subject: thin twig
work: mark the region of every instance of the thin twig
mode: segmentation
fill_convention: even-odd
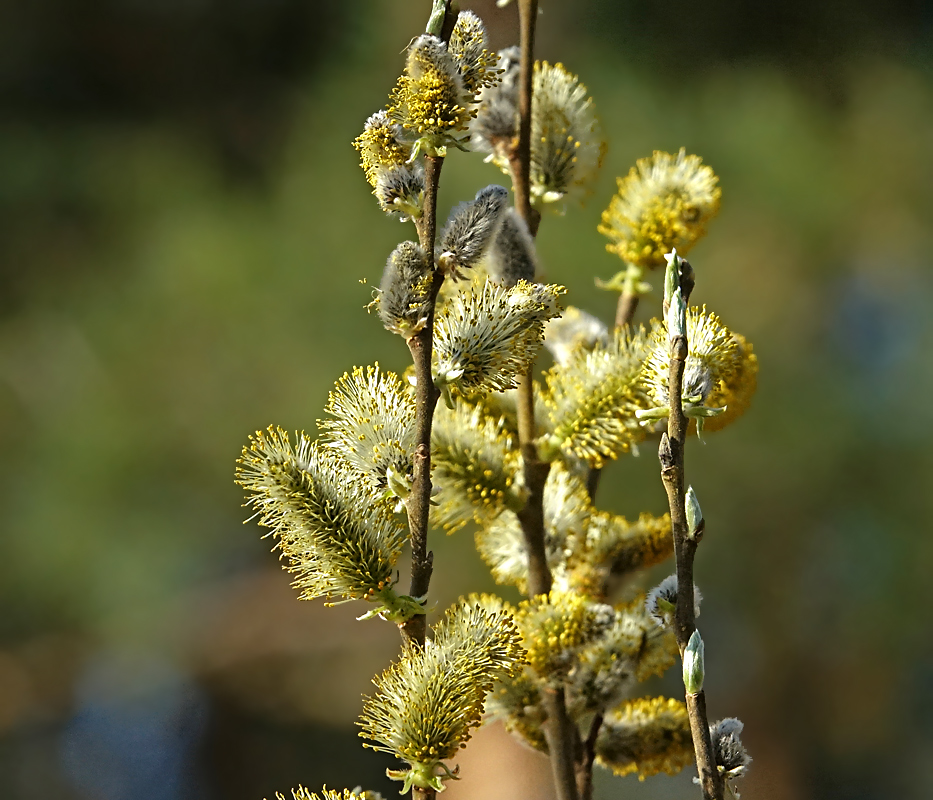
[[[602,713],[597,713],[592,720],[587,738],[583,744],[582,754],[577,764],[577,783],[580,800],[592,800],[593,784],[592,778],[593,768],[596,755],[596,743],[604,718]]]
[[[524,507],[518,515],[523,531],[529,560],[529,595],[548,594],[552,581],[546,558],[543,501],[544,486],[550,469],[550,463],[540,461],[536,444],[537,432],[535,418],[533,381],[534,367],[533,363],[519,381],[517,407],[519,440],[524,464],[524,474],[528,498]],[[510,156],[516,210],[525,221],[533,238],[537,233],[540,216],[532,207],[530,200],[530,157],[531,111],[535,29],[537,16],[537,0],[519,0],[521,59],[520,63],[518,144]]]
[[[542,694],[542,704],[548,717],[545,733],[555,784],[555,790],[558,800],[577,800],[578,796],[576,778],[576,754],[579,743],[579,734],[567,710],[564,687],[553,689],[546,689]]]
[[[682,657],[695,627],[693,566],[698,542],[690,534],[687,522],[685,503],[686,486],[685,481],[684,450],[688,426],[682,403],[683,376],[689,345],[685,336],[674,336],[670,344],[671,363],[669,373],[668,396],[669,405],[668,430],[662,435],[659,450],[662,480],[668,497],[673,532],[678,590],[673,631]],[[704,800],[723,800],[723,780],[715,765],[703,691],[695,694],[686,693],[686,703]],[[686,304],[692,287],[692,278],[680,273],[680,284]]]
[[[433,554],[427,550],[427,545],[431,491],[430,468],[430,446],[433,417],[439,394],[431,373],[435,301],[445,275],[439,270],[435,270],[427,321],[422,330],[408,341],[416,376],[416,444],[413,460],[413,478],[411,492],[407,501],[412,557],[410,593],[411,597],[424,597],[428,591],[432,570]],[[432,265],[434,260],[434,241],[436,234],[436,217],[437,189],[444,158],[425,156],[425,187],[423,213],[417,225],[420,243]],[[426,633],[426,615],[420,614],[401,625],[403,638],[423,646]]]
[[[643,269],[636,265],[627,263],[624,275],[622,291],[617,304],[615,323],[616,328],[620,329],[631,324],[638,306],[640,297],[644,290],[643,281]]]
[[[431,369],[436,299],[444,279],[444,273],[435,267],[426,323],[420,332],[408,340],[416,375],[416,445],[413,457],[413,481],[407,502],[412,558],[410,592],[411,597],[424,597],[428,593],[433,566],[433,553],[427,550],[431,491],[431,434],[434,412],[440,394],[434,383]],[[425,156],[425,189],[422,216],[416,223],[420,244],[429,262],[433,266],[437,219],[437,195],[443,157]],[[403,641],[424,647],[426,635],[426,616],[420,613],[401,626]],[[456,14],[451,10],[452,0],[436,0],[430,24],[436,23],[440,12],[444,15],[440,22],[440,36],[448,41]],[[434,800],[437,792],[432,788],[412,787],[412,800]]]
[[[534,364],[520,379],[517,391],[517,407],[519,442],[523,460],[525,485],[528,493],[525,505],[517,514],[524,536],[528,558],[528,590],[530,596],[547,595],[552,587],[552,576],[547,561],[543,507],[544,488],[550,469],[550,464],[539,459],[535,440],[537,435],[534,408],[533,374]]]
[[[631,323],[638,306],[640,295],[636,293],[625,291],[620,295],[617,306],[615,322],[616,328],[622,328]]]
[[[528,499],[518,517],[523,531],[529,562],[529,592],[532,597],[550,592],[552,581],[546,557],[543,506],[543,496],[550,465],[540,460],[535,442],[537,435],[534,411],[533,365],[518,383],[518,425]],[[531,114],[535,32],[538,10],[538,0],[519,0],[520,36],[519,133],[517,147],[510,157],[516,209],[526,223],[532,236],[536,235],[541,215],[531,206],[530,185]],[[579,735],[567,711],[563,688],[544,692],[543,703],[548,720],[545,730],[558,800],[578,800],[575,774],[575,758]]]

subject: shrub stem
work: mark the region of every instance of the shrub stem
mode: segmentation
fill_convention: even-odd
[[[686,336],[674,336],[670,344],[671,365],[669,373],[668,396],[670,411],[668,419],[668,431],[662,434],[659,452],[662,481],[668,497],[673,532],[678,589],[674,623],[674,632],[681,657],[695,628],[694,580],[694,561],[698,540],[692,536],[687,523],[685,500],[686,487],[684,453],[688,424],[682,405],[683,378],[688,349]],[[723,780],[715,765],[707,715],[704,691],[695,694],[686,693],[686,702],[698,769],[704,800],[723,800]],[[689,265],[683,262],[688,270],[682,270],[678,276],[685,303],[688,302],[693,281]]]
[[[543,505],[544,486],[550,469],[549,463],[540,461],[535,441],[537,434],[534,410],[533,365],[518,383],[518,425],[528,499],[524,508],[518,515],[525,539],[529,563],[529,592],[532,597],[550,592],[552,580],[546,557]],[[531,116],[535,31],[538,12],[538,0],[519,0],[520,42],[519,134],[517,147],[510,157],[516,209],[525,221],[532,236],[536,235],[541,215],[531,206],[530,184]],[[563,688],[544,692],[543,703],[548,719],[545,730],[558,800],[578,800],[575,772],[575,759],[579,735],[567,711]]]

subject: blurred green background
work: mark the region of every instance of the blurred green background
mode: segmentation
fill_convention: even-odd
[[[360,748],[352,725],[372,674],[385,668],[399,645],[393,626],[351,622],[359,609],[298,602],[254,523],[245,527],[232,465],[249,432],[269,424],[313,430],[334,379],[355,363],[404,369],[408,351],[363,310],[390,250],[412,230],[379,214],[349,144],[368,115],[381,106],[428,11],[425,2],[266,0],[36,0],[0,5],[0,403],[0,797],[13,799],[256,800],[299,784],[395,788],[381,775],[390,761]],[[754,764],[741,789],[745,798],[926,799],[933,791],[933,563],[931,250],[933,201],[933,5],[920,2],[601,2],[542,2],[538,54],[579,73],[594,97],[610,147],[600,182],[586,205],[544,218],[538,247],[549,278],[569,286],[569,301],[611,319],[614,299],[593,286],[620,267],[594,229],[620,175],[654,149],[695,151],[719,173],[723,210],[691,257],[699,278],[695,296],[753,342],[761,364],[758,394],[744,419],[688,451],[688,472],[709,522],[698,560],[711,716],[740,716]],[[609,469],[599,492],[602,506],[626,513],[665,508],[655,460],[651,449]],[[434,594],[443,607],[463,592],[492,586],[467,534],[435,540]],[[454,153],[444,168],[440,212],[502,176],[478,156]],[[599,780],[598,798],[697,796],[686,776]],[[477,761],[474,774],[528,781],[514,796],[547,797],[531,777],[542,763],[520,751],[508,765]],[[496,49],[515,42],[515,8],[463,2],[486,19]],[[464,782],[449,797],[500,796]],[[674,673],[651,690],[677,692]]]

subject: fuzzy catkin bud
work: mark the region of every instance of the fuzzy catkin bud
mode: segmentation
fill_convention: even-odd
[[[660,627],[670,627],[673,623],[678,591],[678,583],[676,574],[667,577],[660,584],[650,591],[646,599],[646,610]],[[699,616],[702,596],[698,588],[694,584],[694,616]]]
[[[425,179],[423,167],[420,162],[395,166],[376,172],[374,192],[383,211],[391,215],[397,215],[401,221],[420,218],[422,213]]]
[[[378,296],[378,315],[387,329],[408,339],[415,335],[423,328],[427,321],[432,279],[432,275],[426,255],[420,246],[413,242],[402,242],[393,252],[388,259],[383,275]]]
[[[411,161],[411,145],[402,141],[403,129],[399,124],[391,119],[385,110],[380,110],[367,119],[363,133],[353,142],[360,155],[361,165],[383,211],[389,214],[398,216],[403,220],[420,217],[422,211],[424,187],[424,172],[421,163]]]
[[[513,208],[509,208],[504,215],[494,243],[489,253],[488,264],[490,274],[498,284],[508,287],[514,286],[521,280],[533,282],[537,271],[535,245],[524,219]]]
[[[726,718],[710,725],[710,730],[715,762],[719,770],[728,778],[733,779],[744,776],[752,760],[739,737],[745,725],[738,718]]]
[[[490,185],[479,191],[474,200],[462,203],[454,208],[441,235],[438,266],[446,272],[458,277],[460,270],[474,267],[482,258],[498,231],[508,198],[508,190],[498,185]]]
[[[502,160],[507,160],[508,153],[518,132],[518,83],[520,72],[520,48],[512,46],[499,52],[497,66],[502,78],[497,85],[485,88],[479,93],[479,107],[476,119],[471,125],[471,145],[479,151],[489,153],[489,158],[495,160],[499,167]]]

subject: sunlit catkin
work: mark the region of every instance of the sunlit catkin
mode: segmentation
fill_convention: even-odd
[[[557,364],[546,375],[547,388],[544,397],[548,412],[548,434],[542,441],[542,456],[551,460],[561,452],[585,460],[590,466],[598,468],[631,449],[645,435],[634,412],[645,405],[637,380],[649,349],[642,329],[632,332],[625,329],[616,331],[606,344],[598,343],[590,350],[579,348],[570,353],[563,364]]]
[[[353,144],[360,154],[361,165],[383,211],[399,217],[403,220],[420,217],[423,204],[424,182],[424,170],[420,162],[411,160],[411,144],[403,140],[404,132],[400,124],[391,119],[385,110],[379,110],[367,120],[363,131]]]
[[[675,662],[678,650],[673,635],[670,631],[659,629],[645,612],[643,598],[638,598],[632,602],[611,610],[611,620],[602,633],[581,649],[567,680],[568,703],[572,714],[578,717],[591,712],[601,713],[622,700],[636,682],[642,682],[652,676],[661,675]]]
[[[434,370],[435,381],[439,387],[454,387],[463,392],[501,391],[515,387],[517,377],[525,372],[536,356],[543,338],[544,323],[561,313],[557,299],[563,287],[522,282],[510,289],[499,287],[487,280],[481,284],[477,282],[455,296],[439,313],[435,325],[434,353],[435,357]]]
[[[673,540],[669,513],[659,518],[644,512],[632,523],[623,516],[604,512],[595,512],[590,517],[586,529],[568,543],[567,580],[569,584],[594,596],[602,596],[607,590],[611,578],[625,576],[638,569],[646,568],[662,562],[673,554]]]
[[[271,529],[303,600],[322,596],[375,600],[393,584],[395,563],[407,538],[407,533],[384,502],[380,502],[354,479],[346,464],[332,451],[313,442],[304,434],[299,434],[297,446],[292,446],[288,434],[279,428],[270,427],[253,435],[238,462],[236,480],[247,492],[247,505],[254,508],[260,524]]]
[[[545,345],[558,365],[566,366],[577,349],[591,350],[600,345],[605,346],[609,340],[608,328],[604,322],[592,314],[574,306],[567,306],[560,317],[549,322],[545,330]]]
[[[601,607],[590,602],[579,594],[552,590],[549,595],[541,595],[522,602],[515,615],[515,620],[522,637],[522,643],[527,652],[527,662],[540,679],[551,682],[561,682],[573,666],[573,660],[579,649],[592,640],[604,629],[599,614]]]
[[[437,489],[432,510],[432,520],[451,533],[471,521],[481,524],[489,524],[505,509],[520,510],[524,501],[521,474],[521,463],[515,440],[500,417],[491,416],[483,405],[471,406],[459,401],[452,410],[442,406],[437,410],[432,431],[432,479]]]
[[[404,646],[401,658],[375,680],[376,694],[366,699],[360,720],[361,736],[370,741],[365,746],[393,754],[410,765],[407,769],[389,772],[391,777],[404,781],[403,793],[413,786],[443,790],[443,781],[453,773],[442,762],[452,759],[470,738],[472,730],[480,725],[486,697],[495,682],[515,672],[523,657],[518,633],[508,611],[491,612],[474,603],[462,602],[447,613],[423,648],[412,644]]]
[[[381,796],[376,792],[366,792],[359,789],[352,790],[344,789],[340,791],[330,790],[324,787],[320,794],[314,793],[302,786],[299,786],[291,792],[292,796],[292,800],[382,800]],[[277,792],[275,796],[277,800],[286,800],[285,796]]]
[[[499,81],[498,59],[496,54],[486,49],[486,29],[479,16],[470,11],[461,11],[451,33],[448,49],[458,65],[465,90],[471,95],[471,101],[475,101],[477,93],[483,89],[494,86]]]
[[[588,193],[605,154],[605,145],[592,101],[585,86],[561,64],[536,62],[534,69],[531,120],[530,188],[534,202],[553,203],[571,197],[581,197]],[[518,98],[518,61],[516,48],[500,52],[499,67],[503,72],[502,83],[481,93],[477,118],[472,126],[474,147],[489,154],[488,158],[508,174],[517,144]]]
[[[594,511],[590,503],[585,481],[561,463],[555,461],[545,482],[543,504],[546,557],[556,581],[560,585],[565,573],[568,541],[584,535]],[[503,514],[481,526],[476,535],[476,547],[498,583],[513,584],[525,592],[527,587],[528,561],[527,546],[517,517],[512,514]]]
[[[333,418],[320,421],[326,445],[339,454],[357,474],[370,484],[375,492],[386,492],[405,500],[412,475],[412,457],[415,445],[415,403],[411,387],[403,383],[395,373],[380,371],[378,364],[364,369],[359,367],[341,377],[330,392],[325,410]]]
[[[676,774],[693,762],[694,755],[688,715],[684,703],[673,699],[658,697],[627,701],[606,716],[596,742],[597,762],[619,775],[637,773],[640,780],[659,773]]]
[[[603,214],[598,230],[611,240],[606,249],[615,253],[627,263],[644,268],[656,268],[665,266],[664,256],[674,248],[683,256],[705,234],[708,222],[718,213],[721,193],[715,173],[700,158],[681,149],[676,156],[657,150],[651,157],[639,159],[626,177],[618,179],[618,191]]]
[[[685,414],[702,426],[702,430],[717,430],[736,418],[745,410],[755,389],[758,369],[757,359],[750,345],[723,325],[718,316],[701,307],[690,306],[686,314],[686,333],[688,352],[683,376],[682,399]],[[651,406],[663,409],[669,405],[668,386],[670,367],[670,346],[666,322],[656,320],[649,338],[649,350],[639,382]],[[728,406],[730,401],[737,405],[731,412]]]

